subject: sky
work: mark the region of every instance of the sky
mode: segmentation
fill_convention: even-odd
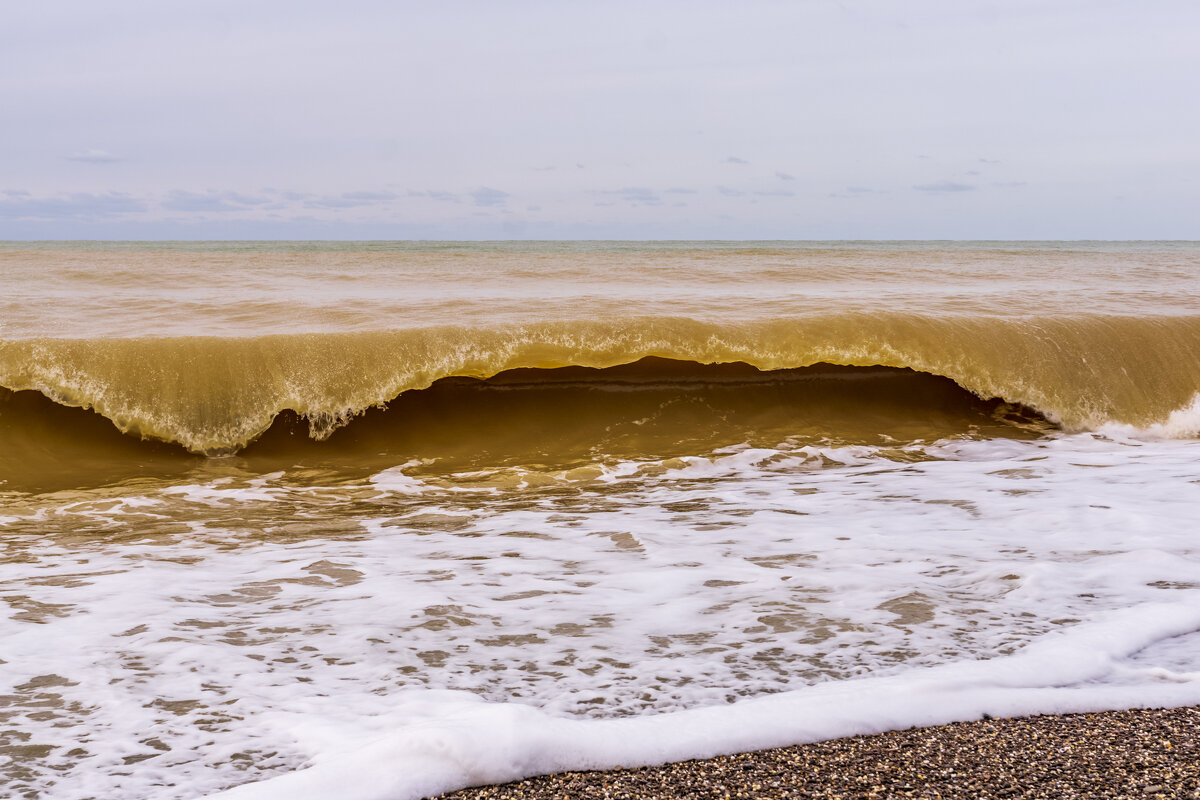
[[[1200,4],[1192,0],[1002,0],[844,0],[637,2],[394,2],[48,0],[0,8],[0,239],[1200,239]]]

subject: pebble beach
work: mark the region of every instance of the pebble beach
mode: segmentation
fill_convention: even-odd
[[[842,739],[653,767],[597,772],[576,772],[538,777],[499,786],[478,787],[440,796],[439,800],[538,800],[599,797],[608,800],[767,798],[1105,798],[1200,798],[1200,707],[1191,707],[983,720]]]

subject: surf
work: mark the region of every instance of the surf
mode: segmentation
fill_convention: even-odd
[[[264,472],[294,463],[333,465],[344,470],[380,469],[415,459],[443,471],[527,465],[564,469],[623,459],[682,457],[740,443],[771,447],[781,442],[870,443],[929,441],[956,436],[1034,436],[1057,427],[1032,410],[996,399],[982,400],[943,377],[890,367],[851,367],[823,364],[793,369],[763,371],[744,363],[706,364],[649,357],[617,367],[517,368],[486,378],[447,377],[364,411],[325,437],[313,438],[311,422],[290,409],[277,414],[266,431],[237,453],[239,459]],[[117,480],[139,474],[173,474],[195,466],[196,456],[181,446],[124,434],[98,413],[61,405],[32,390],[0,393],[0,475],[11,489]]]
[[[645,753],[663,759],[972,716],[1196,701],[1196,451],[1200,444],[1200,253],[1194,243],[258,243],[0,244],[0,525],[5,551],[0,635],[20,657],[0,666],[24,758],[6,766],[6,783],[24,794],[197,796],[263,780],[234,794],[297,795],[324,782],[364,794],[391,781],[398,797],[544,770],[628,763],[643,733],[674,748]],[[466,763],[489,764],[486,776],[429,759],[428,742]],[[415,758],[442,776],[406,768]],[[588,745],[566,752],[562,736]]]
[[[36,391],[62,405],[93,409],[126,434],[176,443],[197,454],[225,454],[239,451],[268,431],[279,414],[290,411],[307,421],[310,437],[320,440],[369,409],[451,377],[486,379],[515,369],[608,368],[652,358],[712,364],[743,363],[762,371],[789,370],[823,363],[852,367],[885,366],[945,377],[980,399],[996,398],[1032,409],[1068,430],[1089,430],[1113,423],[1141,427],[1166,424],[1173,412],[1188,406],[1200,390],[1200,317],[1128,317],[1089,315],[1049,318],[935,317],[880,312],[876,314],[835,314],[732,324],[668,317],[545,323],[491,328],[443,327],[342,334],[302,334],[255,337],[194,337],[8,340],[0,343],[0,385],[12,391]]]

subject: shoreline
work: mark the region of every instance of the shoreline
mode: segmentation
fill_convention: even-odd
[[[540,776],[498,786],[482,786],[439,795],[435,800],[535,800],[554,798],[607,798],[611,800],[645,800],[649,798],[901,798],[1200,798],[1200,706],[1167,709],[1146,709],[982,720],[903,730],[651,767]]]

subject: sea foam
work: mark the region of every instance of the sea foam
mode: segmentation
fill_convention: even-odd
[[[1106,616],[1105,620],[1046,636],[1011,656],[907,671],[891,676],[822,684],[723,706],[619,720],[586,721],[555,718],[525,705],[484,703],[470,696],[431,693],[401,699],[397,707],[372,717],[360,730],[332,737],[305,729],[321,723],[302,718],[282,720],[292,733],[321,742],[308,769],[214,795],[223,800],[318,800],[333,796],[370,800],[413,800],[467,786],[511,781],[552,772],[635,767],[891,730],[980,718],[1200,703],[1200,675],[1121,667],[1121,662],[1155,642],[1200,630],[1200,609],[1191,604],[1149,604]]]
[[[11,614],[0,621],[5,650],[0,686],[13,699],[9,727],[50,754],[12,774],[15,790],[75,796],[197,797],[230,789],[232,797],[318,797],[332,782],[342,797],[406,797],[552,770],[631,765],[977,717],[1200,702],[1200,548],[1196,536],[1198,441],[1056,434],[1034,439],[958,439],[880,447],[780,443],[776,448],[738,446],[680,459],[606,461],[566,471],[514,468],[440,474],[432,464],[408,464],[365,475],[319,471],[254,473],[227,459],[208,462],[183,478],[12,498],[0,523],[11,553],[0,572]]]

